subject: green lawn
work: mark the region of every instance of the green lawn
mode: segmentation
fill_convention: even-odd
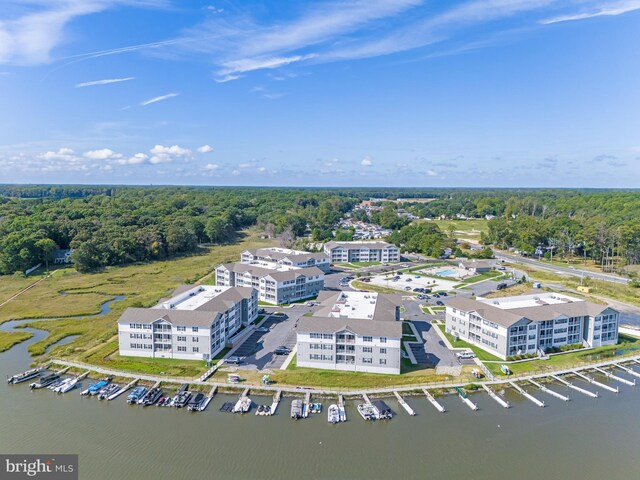
[[[444,333],[446,337],[454,348],[470,348],[481,361],[503,361],[498,357],[493,355],[478,347],[459,339],[455,340],[452,334],[446,332],[444,324],[439,324],[435,326],[440,329]]]
[[[488,221],[485,219],[473,219],[469,220],[433,220],[433,222],[437,224],[441,231],[448,233],[451,227],[455,230],[453,231],[468,234],[471,236],[479,236],[479,232],[488,232]]]
[[[504,276],[504,273],[499,271],[492,271],[474,276],[461,281],[462,285],[474,283],[486,280],[493,279]]]
[[[589,363],[594,363],[612,358],[619,354],[622,360],[622,355],[631,355],[640,353],[640,338],[632,337],[620,334],[618,344],[609,346],[599,347],[592,349],[585,349],[563,354],[553,355],[546,360],[534,360],[516,363],[507,364],[515,375],[531,374],[537,374],[559,369],[575,367]],[[500,371],[500,364],[484,363],[494,374],[502,375]]]
[[[407,295],[416,295],[416,293],[411,291],[403,291],[379,286],[359,281],[353,281],[352,285],[355,289],[360,290],[373,292],[384,293],[398,294]]]

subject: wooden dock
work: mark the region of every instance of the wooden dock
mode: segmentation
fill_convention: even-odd
[[[416,414],[412,408],[411,408],[397,391],[393,392],[401,406],[405,409],[410,416],[415,416]]]
[[[112,394],[108,397],[107,398],[108,402],[116,398],[134,386],[139,380],[140,379],[136,378],[133,380],[128,384],[118,390]]]
[[[444,407],[439,403],[427,389],[423,389],[423,392],[426,396],[430,403],[432,403],[437,410],[441,413],[443,413],[446,411]]]
[[[306,391],[305,396],[303,403],[303,410],[302,414],[303,418],[307,418],[309,414],[311,397],[311,393]]]
[[[543,385],[537,382],[530,378],[529,382],[538,388],[542,391],[562,400],[566,402],[570,400],[571,399],[567,396],[563,395],[550,389]]]
[[[371,404],[371,402],[367,394],[365,393],[362,394],[363,399],[366,404]]]
[[[282,390],[278,390],[274,396],[270,412],[271,415],[274,415],[281,400],[282,396]]]
[[[460,399],[473,411],[477,411],[479,409],[478,408],[477,404],[473,403],[462,390],[461,388],[457,387],[455,387],[456,392],[457,392]]]
[[[588,377],[588,376],[581,373],[582,372],[575,371],[574,374],[579,377],[590,383],[606,390],[610,391],[614,393],[619,393],[619,389],[620,388],[616,387],[615,388],[597,381],[591,377]]]
[[[481,385],[484,389],[489,395],[492,398],[498,402],[502,407],[506,408],[510,408],[510,406],[509,402],[505,400],[501,397],[494,391],[488,386],[484,384]]]
[[[537,405],[541,407],[545,407],[545,405],[544,401],[541,401],[534,397],[513,381],[509,381],[509,384],[521,394],[526,398],[530,400]]]
[[[612,379],[624,384],[631,386],[635,386],[636,384],[635,380],[631,381],[620,377],[615,375],[612,373],[598,367],[595,367],[595,370]]]
[[[555,375],[551,375],[551,379],[552,378],[568,387],[585,395],[589,396],[593,398],[598,398],[598,392],[592,392],[590,391],[577,386],[567,381],[560,377]]]

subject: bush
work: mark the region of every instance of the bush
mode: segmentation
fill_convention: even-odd
[[[464,389],[470,391],[475,391],[479,389],[480,387],[476,384],[471,383],[473,384],[464,385]]]

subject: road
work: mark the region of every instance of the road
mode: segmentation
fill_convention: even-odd
[[[531,258],[523,257],[519,255],[512,254],[499,251],[495,251],[495,256],[497,259],[529,265],[537,269],[542,270],[549,271],[554,273],[559,272],[565,275],[568,275],[580,278],[585,277],[626,285],[629,281],[628,279],[615,275],[567,267],[552,265]]]

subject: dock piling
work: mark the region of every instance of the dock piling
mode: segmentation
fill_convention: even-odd
[[[444,407],[439,403],[427,389],[423,389],[423,393],[425,394],[427,398],[434,406],[440,413],[444,413],[446,411]]]
[[[619,389],[620,388],[616,387],[615,388],[597,381],[596,380],[581,373],[577,371],[571,372],[573,373],[577,376],[592,384],[604,389],[610,391],[614,393],[619,393]]]
[[[628,367],[621,364],[617,364],[617,363],[613,365],[631,375],[635,377],[639,377],[640,379],[640,373],[639,373],[632,369]]]
[[[405,409],[410,416],[412,416],[416,415],[414,411],[406,402],[402,397],[397,391],[393,392],[401,406]]]
[[[545,407],[545,402],[539,400],[527,392],[521,387],[516,383],[513,381],[509,381],[509,384],[514,388],[521,394],[526,398],[530,400],[534,403],[540,407]]]
[[[505,408],[510,408],[510,406],[509,402],[505,400],[501,397],[488,386],[489,385],[482,384],[482,386],[487,393],[502,406]]]
[[[592,392],[590,391],[577,386],[567,381],[560,377],[555,375],[551,375],[551,379],[552,378],[570,388],[583,394],[584,394],[593,398],[598,398],[598,395],[599,396],[597,392]]]
[[[630,386],[635,386],[636,384],[635,380],[631,381],[620,377],[615,375],[612,373],[598,367],[593,368],[599,372],[612,379]]]
[[[562,400],[566,402],[570,400],[571,399],[567,396],[563,395],[550,389],[543,385],[537,382],[530,378],[529,382],[538,388],[542,391]]]

